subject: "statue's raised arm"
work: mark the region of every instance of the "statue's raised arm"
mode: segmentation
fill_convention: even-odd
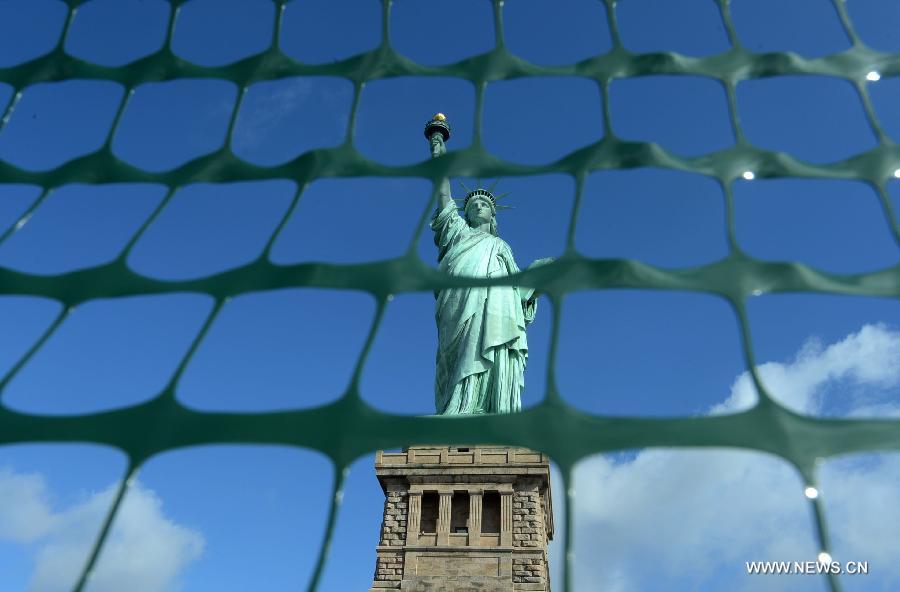
[[[450,137],[450,127],[443,113],[438,113],[426,124],[425,131],[425,137],[428,139],[432,158],[437,158],[446,153],[446,148],[445,143]],[[445,177],[441,182],[439,188],[439,197],[440,209],[444,208],[452,201],[449,180]]]

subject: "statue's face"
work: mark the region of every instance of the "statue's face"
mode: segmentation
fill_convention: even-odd
[[[490,201],[486,198],[476,197],[469,200],[466,209],[466,218],[470,226],[478,226],[484,223],[489,223],[493,217],[493,213]]]

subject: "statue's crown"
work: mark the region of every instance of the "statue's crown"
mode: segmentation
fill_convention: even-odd
[[[495,209],[496,207],[496,202],[495,198],[492,193],[488,190],[480,188],[469,191],[463,205],[464,210],[467,206],[469,200],[475,197],[483,197],[489,199]]]
[[[460,179],[460,184],[466,192],[466,196],[461,209],[464,212],[471,198],[480,197],[485,198],[490,201],[495,212],[500,209],[507,209],[512,206],[497,205],[497,201],[510,193],[505,193],[495,197],[492,192],[498,181],[494,182],[489,189],[479,188],[471,190],[463,184]]]

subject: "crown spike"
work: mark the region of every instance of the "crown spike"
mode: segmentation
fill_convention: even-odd
[[[511,192],[506,192],[502,194],[495,196],[495,200],[498,200],[511,194],[513,192],[509,191]]]
[[[489,192],[493,193],[494,190],[499,183],[500,182],[500,178],[497,178],[491,185],[488,189]]]
[[[471,190],[463,183],[461,179],[457,179],[458,182],[461,186],[465,192],[467,194],[471,193]]]

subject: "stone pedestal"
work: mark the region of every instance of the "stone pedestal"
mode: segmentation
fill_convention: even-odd
[[[472,592],[551,591],[546,548],[554,533],[548,456],[527,449],[493,446],[415,446],[398,453],[377,452],[376,473],[385,495],[384,515],[378,548],[374,581],[370,591],[399,590],[421,592]]]

